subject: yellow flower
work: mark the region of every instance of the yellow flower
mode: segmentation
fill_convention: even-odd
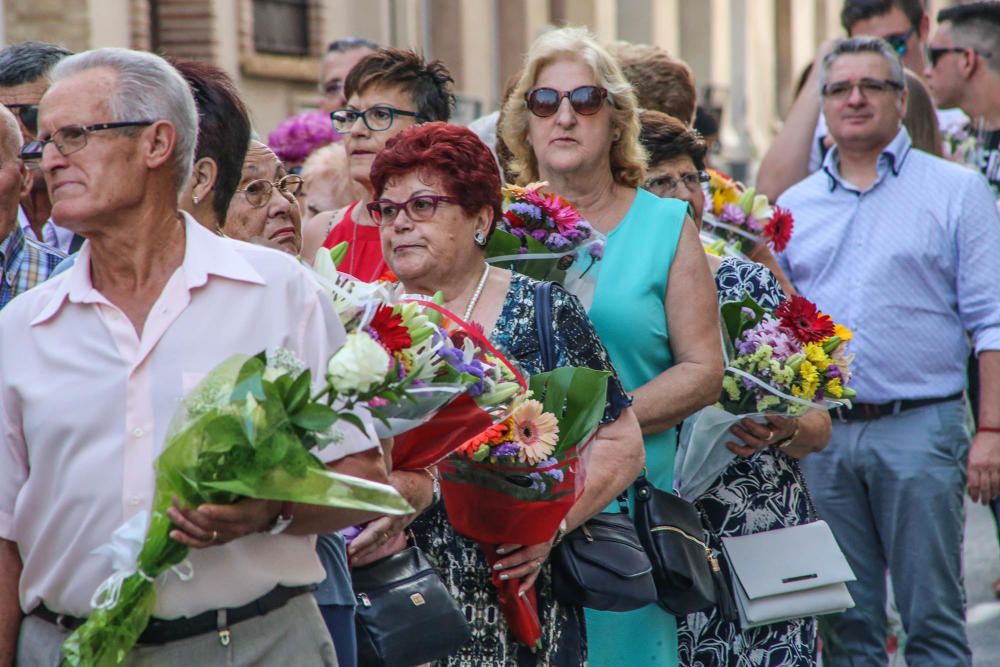
[[[843,388],[841,384],[841,377],[836,377],[829,380],[826,385],[826,393],[835,398],[841,398],[843,395]]]
[[[825,371],[830,366],[832,362],[820,344],[814,343],[809,343],[804,346],[804,352],[809,362],[820,371]]]
[[[853,339],[853,332],[846,327],[839,324],[835,324],[834,329],[834,335],[838,337],[843,342],[847,342]]]
[[[811,399],[816,393],[819,387],[820,379],[819,373],[814,365],[808,360],[803,360],[799,367],[799,374],[801,378],[801,394],[792,394],[794,395]]]
[[[519,460],[534,466],[549,457],[553,451],[558,440],[558,422],[555,416],[544,411],[543,405],[538,400],[530,399],[523,402],[513,416],[513,429],[514,441],[520,448],[518,455]]]

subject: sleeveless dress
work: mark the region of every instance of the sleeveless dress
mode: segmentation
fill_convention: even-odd
[[[324,242],[323,247],[329,249],[344,241],[349,244],[347,253],[337,269],[342,272],[366,282],[374,282],[390,270],[382,254],[380,235],[378,227],[356,224],[351,217],[354,209],[359,205],[360,201],[351,204],[340,221],[334,225]]]
[[[472,639],[461,649],[435,665],[450,667],[580,667],[587,664],[587,639],[582,608],[563,605],[554,598],[550,562],[543,564],[536,582],[537,604],[542,631],[542,648],[535,654],[509,636],[507,624],[500,610],[487,562],[477,543],[454,532],[442,502],[437,502],[421,514],[410,526],[415,542],[438,569],[447,587],[464,612],[472,630]],[[610,371],[603,423],[614,422],[631,403],[617,376],[606,351],[579,301],[557,284],[552,288],[552,318],[557,366],[578,366]],[[529,375],[541,372],[543,367],[535,314],[535,279],[514,273],[498,320],[490,337],[497,348]]]
[[[640,188],[631,207],[617,227],[608,235],[591,309],[589,314],[615,365],[626,391],[632,392],[672,366],[673,358],[664,307],[668,273],[674,257],[688,208],[688,203],[674,199],[662,199]],[[654,604],[631,612],[605,612],[586,609],[586,619],[591,663],[596,667],[624,665],[654,665],[668,667],[679,664],[675,617]],[[675,428],[657,434],[644,436],[648,480],[657,487],[668,491],[672,489],[673,465],[677,440]]]
[[[766,448],[746,458],[735,458],[713,484],[697,501],[704,522],[716,538],[746,535],[802,524],[814,520],[814,513],[805,483],[797,461],[774,448]],[[722,618],[716,608],[708,611],[691,614],[679,621],[679,640],[680,662],[685,667],[810,667],[816,663],[817,622],[815,616],[758,627],[741,632],[739,624]],[[719,303],[742,300],[747,296],[769,310],[775,308],[786,298],[774,275],[763,265],[736,258],[725,258],[715,275]],[[721,542],[710,545],[717,551],[721,551]]]

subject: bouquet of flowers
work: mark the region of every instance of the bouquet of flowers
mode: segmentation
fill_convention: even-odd
[[[248,358],[244,355],[233,356],[215,369],[185,398],[171,422],[165,447],[155,463],[156,483],[151,515],[141,515],[115,532],[115,542],[130,542],[136,546],[131,557],[117,563],[118,570],[100,586],[93,599],[94,613],[64,642],[63,651],[69,665],[111,665],[123,663],[149,621],[156,602],[156,580],[170,570],[187,579],[194,573],[182,566],[189,548],[169,538],[172,525],[166,513],[175,496],[185,508],[206,504],[230,504],[244,497],[287,501],[392,514],[406,514],[413,510],[393,487],[331,472],[312,452],[337,443],[343,436],[342,428],[365,428],[352,410],[391,391],[388,355],[379,347],[357,337],[349,340],[330,358],[325,385],[313,396],[311,372],[290,352],[282,349]]]
[[[443,386],[435,380],[445,378],[442,382],[455,384],[454,377],[461,378],[461,391],[443,403],[431,414],[412,420],[406,420],[407,401],[388,406],[388,412],[378,411],[380,417],[389,417],[389,422],[395,426],[392,460],[394,469],[415,470],[433,465],[454,451],[466,441],[507,418],[526,388],[524,379],[511,363],[492,346],[478,326],[466,323],[438,304],[436,298],[429,301],[405,299],[396,307],[421,313],[436,328],[431,340],[436,375],[426,379],[427,383],[410,390]]]
[[[757,193],[755,189],[744,185],[719,171],[709,169],[709,204],[703,218],[703,225],[706,230],[725,243],[719,249],[731,248],[737,253],[748,253],[757,243],[766,242],[775,252],[781,252],[786,247],[793,228],[793,219],[789,211],[780,207],[770,205],[766,196]]]
[[[608,373],[585,368],[565,367],[532,376],[529,381],[530,395],[525,395],[507,418],[467,442],[453,455],[440,463],[442,496],[451,523],[457,532],[478,542],[491,568],[498,559],[496,547],[506,543],[530,545],[550,541],[584,487],[583,453],[604,413]],[[517,640],[532,648],[538,648],[541,636],[534,589],[518,595],[520,581],[501,581],[497,572],[492,577],[504,615]]]
[[[686,497],[693,498],[705,492],[734,456],[721,443],[732,437],[728,428],[745,417],[763,420],[764,415],[801,416],[811,409],[827,410],[840,405],[848,405],[855,393],[849,386],[853,357],[846,348],[853,335],[847,328],[836,324],[805,298],[793,295],[771,313],[751,299],[723,304],[720,309],[727,363],[720,400],[714,405],[703,409],[685,421],[675,462],[675,488]]]
[[[603,256],[605,241],[569,202],[555,194],[543,194],[540,190],[548,184],[540,182],[524,187],[508,185],[503,188],[504,202],[504,213],[487,246],[487,261],[537,279],[559,282],[589,305],[597,272],[597,263]]]

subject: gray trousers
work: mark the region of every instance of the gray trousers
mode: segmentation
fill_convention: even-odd
[[[132,650],[126,662],[127,667],[169,667],[216,666],[241,667],[283,665],[298,666],[338,667],[333,644],[312,595],[302,594],[288,601],[286,605],[265,615],[249,619],[230,627],[231,634],[229,644],[225,647],[215,631],[162,645],[138,646]],[[35,616],[28,616],[21,622],[16,663],[18,667],[57,667],[62,660],[61,645],[71,633]]]
[[[963,503],[970,438],[965,425],[965,405],[961,399],[910,410],[873,421],[840,424],[834,415],[833,437],[826,449],[803,460],[802,469],[820,515],[829,524],[858,580],[847,585],[857,606],[842,615],[824,617],[829,632],[824,640],[831,653],[830,667],[881,667],[889,663],[886,651],[886,569],[890,572],[894,594],[907,636],[904,656],[909,667],[959,667],[971,665],[971,653],[965,629],[965,601],[962,581]]]

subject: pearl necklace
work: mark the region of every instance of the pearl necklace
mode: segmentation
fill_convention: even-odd
[[[471,315],[474,309],[477,304],[483,290],[490,271],[491,266],[486,262],[484,271],[479,281],[475,291],[465,311],[462,320],[468,323]]]

